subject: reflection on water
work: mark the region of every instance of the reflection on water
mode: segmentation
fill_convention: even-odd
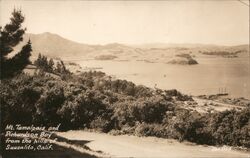
[[[165,89],[177,89],[187,94],[197,95],[206,94],[213,94],[221,92],[227,92],[230,96],[235,97],[243,97],[250,98],[250,81],[249,60],[245,58],[235,58],[231,59],[223,58],[197,58],[199,64],[190,66],[177,65],[173,65],[162,63],[148,63],[141,61],[128,61],[124,62],[118,61],[98,61],[94,60],[84,61],[74,61],[79,64],[83,67],[100,67],[104,68],[100,71],[103,71],[109,75],[113,75],[117,78],[124,79],[132,81],[137,84],[145,85],[151,87],[155,87]]]

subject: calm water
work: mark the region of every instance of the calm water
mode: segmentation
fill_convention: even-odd
[[[98,61],[94,60],[84,61],[73,61],[79,64],[83,67],[102,67],[101,71],[105,72],[109,75],[113,75],[117,78],[124,79],[131,81],[137,84],[145,85],[151,87],[155,87],[165,89],[177,89],[184,93],[189,94],[195,95],[206,94],[213,94],[221,92],[227,92],[230,96],[235,97],[241,97],[250,98],[250,79],[249,60],[245,58],[226,59],[224,58],[197,58],[199,64],[190,66],[177,65],[173,65],[161,63],[147,63],[140,61],[128,61],[124,62],[118,61]]]

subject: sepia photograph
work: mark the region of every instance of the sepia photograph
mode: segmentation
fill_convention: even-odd
[[[92,0],[0,0],[0,158],[186,158],[250,158],[250,48],[249,41],[250,19],[249,0]]]

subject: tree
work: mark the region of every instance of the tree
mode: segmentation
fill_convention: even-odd
[[[42,57],[41,53],[39,53],[37,60],[34,61],[34,65],[36,65],[38,67],[41,65]]]
[[[62,67],[60,63],[61,62],[57,62],[56,68],[56,72],[59,73],[63,72],[62,71]]]
[[[53,70],[54,62],[52,58],[51,57],[48,63],[49,71],[49,72],[53,72]]]
[[[54,62],[52,58],[50,58],[49,62],[47,57],[42,55],[39,53],[37,60],[34,61],[34,65],[38,66],[36,67],[46,72],[54,73],[53,72],[54,68],[53,65],[54,67]]]
[[[65,67],[64,62],[60,60],[61,61],[58,61],[56,65],[55,72],[61,74],[61,75],[65,75],[70,74],[70,71]]]
[[[15,75],[21,72],[30,62],[29,58],[31,54],[32,49],[30,40],[25,44],[19,52],[11,58],[8,57],[8,53],[9,54],[13,52],[13,48],[17,45],[23,40],[23,36],[26,30],[26,28],[22,28],[22,24],[24,21],[24,17],[21,12],[21,10],[16,10],[15,8],[12,13],[12,17],[10,19],[10,23],[5,25],[4,27],[0,26],[0,77],[1,79],[13,77]]]
[[[62,71],[62,73],[66,74],[70,72],[66,69],[66,68],[63,61],[61,60],[60,60]]]

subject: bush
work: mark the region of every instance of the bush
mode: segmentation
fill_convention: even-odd
[[[137,86],[130,82],[122,80],[111,81],[104,73],[96,72],[87,72],[80,75],[72,75],[69,79],[64,80],[50,76],[37,74],[33,76],[22,74],[10,80],[3,80],[1,83],[0,95],[1,105],[1,117],[3,125],[20,123],[24,124],[53,125],[61,123],[61,130],[91,128],[103,132],[109,132],[119,134],[133,134],[141,136],[154,136],[166,138],[173,138],[181,141],[186,140],[200,144],[223,145],[229,145],[249,147],[250,143],[249,133],[250,129],[250,106],[240,111],[233,110],[207,114],[201,114],[183,108],[184,101],[192,101],[192,97],[184,95],[176,90],[165,91],[161,90],[156,91],[143,86]],[[102,86],[97,87],[95,82],[104,82]]]
[[[152,124],[142,123],[138,125],[135,129],[135,135],[140,136],[153,136],[167,138],[167,135],[166,130],[164,126],[160,124]]]

